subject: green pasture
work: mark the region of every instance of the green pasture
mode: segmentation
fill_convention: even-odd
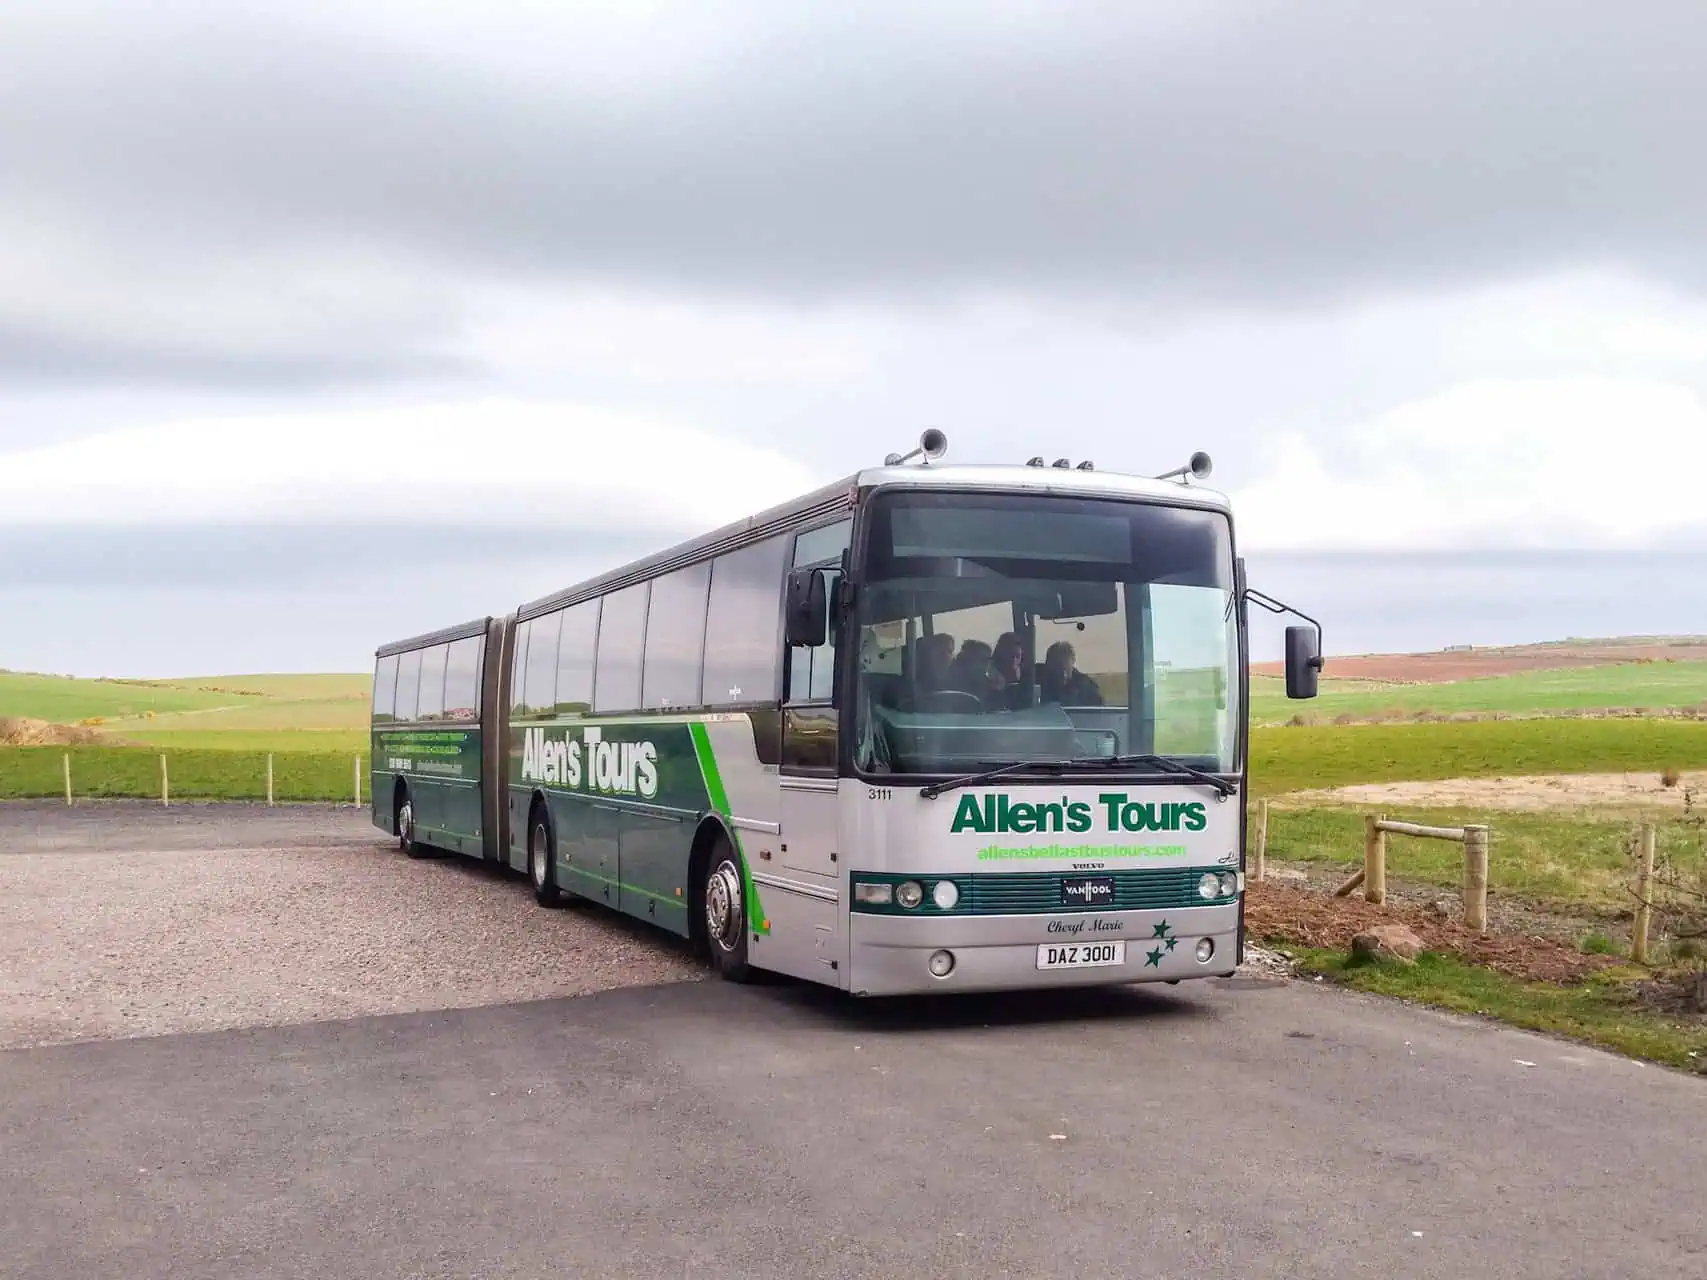
[[[0,671],[0,717],[18,717],[70,724],[91,718],[141,717],[151,712],[156,714],[203,710],[236,701],[231,695],[191,685],[81,679]]]
[[[1252,793],[1264,795],[1369,782],[1562,773],[1707,768],[1707,722],[1622,720],[1518,720],[1477,722],[1267,728],[1252,731]],[[168,753],[174,778],[180,770],[209,796],[259,794],[253,791],[232,791],[236,778],[264,777],[264,753],[303,757],[304,778],[325,777],[320,794],[332,799],[346,796],[351,757],[368,751],[365,729],[251,724],[245,727],[195,728],[187,716],[172,727],[150,722],[151,745],[72,748],[74,763],[85,759],[90,767],[76,771],[92,783],[103,768],[114,776],[91,794],[157,794],[158,753]],[[0,748],[0,798],[61,794],[60,748]],[[219,761],[223,753],[247,762],[227,767]]]
[[[1453,723],[1334,725],[1255,729],[1252,734],[1250,774],[1253,794],[1263,795],[1374,782],[1597,772],[1658,772],[1669,766],[1683,770],[1707,768],[1707,721],[1622,719],[1616,720],[1534,719]]]
[[[247,728],[172,726],[157,728],[151,724],[147,728],[123,734],[125,743],[155,752],[185,750],[228,750],[250,752],[298,753],[339,752],[348,755],[367,752],[370,740],[366,727],[358,729],[317,728]]]
[[[1366,718],[1384,715],[1447,714],[1470,712],[1528,714],[1574,710],[1640,709],[1650,711],[1707,706],[1707,662],[1626,662],[1426,684],[1402,684],[1332,680],[1330,658],[1316,699],[1295,702],[1285,697],[1283,679],[1254,675],[1251,682],[1252,718],[1255,724],[1280,724],[1297,715],[1329,720],[1339,715]]]
[[[132,747],[0,747],[0,800],[64,796],[64,756],[70,756],[73,792],[77,798],[157,798],[161,795],[160,756],[167,756],[170,797],[175,800],[241,800],[266,798],[267,751],[222,749],[168,750]],[[355,752],[300,750],[274,753],[274,796],[279,801],[355,801]],[[369,759],[362,753],[363,799],[367,798]]]
[[[20,717],[70,725],[98,718],[98,728],[117,745],[138,744],[186,749],[219,749],[269,751],[366,749],[370,677],[358,674],[268,674],[191,677],[162,681],[108,681],[0,672],[0,717]]]

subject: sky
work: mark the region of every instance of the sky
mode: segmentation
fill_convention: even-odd
[[[365,668],[382,641],[502,609],[865,466],[939,426],[956,461],[1019,461],[1040,453],[1151,475],[1206,449],[1262,582],[1314,592],[1329,651],[1707,628],[1707,169],[1698,159],[1707,105],[1707,7],[1698,3],[1300,4],[990,0],[895,4],[304,0],[294,4],[16,0],[0,8],[0,667],[128,676]],[[1451,628],[1415,607],[1417,591],[1439,596]],[[1498,588],[1461,570],[1512,567]]]

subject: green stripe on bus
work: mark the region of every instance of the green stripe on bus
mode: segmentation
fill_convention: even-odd
[[[661,894],[586,870],[570,866],[568,870],[569,874],[601,884],[606,885],[680,909],[686,909],[686,903],[677,898]]]
[[[702,773],[709,802],[717,813],[722,816],[739,853],[745,893],[752,912],[754,929],[761,934],[769,934],[770,923],[758,895],[757,888],[751,877],[747,857],[741,837],[730,821],[731,813],[727,795],[705,725],[701,723],[690,723],[690,732],[696,755]]]

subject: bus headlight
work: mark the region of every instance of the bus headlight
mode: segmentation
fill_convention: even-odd
[[[1199,940],[1196,946],[1196,958],[1199,963],[1207,963],[1213,956],[1215,948],[1213,940],[1209,938],[1204,938]]]
[[[906,881],[895,887],[895,901],[901,906],[908,909],[917,908],[923,901],[923,890],[920,884],[914,881]]]
[[[854,900],[859,902],[877,905],[886,905],[892,902],[894,897],[893,886],[887,883],[856,882],[853,888]]]
[[[1223,872],[1220,877],[1221,884],[1220,888],[1221,896],[1228,897],[1236,897],[1239,889],[1239,882],[1237,872]]]
[[[934,904],[938,909],[946,911],[951,910],[958,904],[958,887],[951,881],[939,881],[934,884],[931,895]]]
[[[1206,873],[1199,879],[1198,890],[1200,897],[1207,900],[1211,900],[1221,895],[1221,877],[1215,873]]]
[[[955,962],[953,954],[945,950],[940,950],[933,953],[928,960],[928,967],[931,974],[938,978],[946,977],[952,972]]]

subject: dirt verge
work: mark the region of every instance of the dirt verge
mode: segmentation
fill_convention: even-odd
[[[94,745],[108,743],[109,739],[96,729],[87,726],[58,724],[32,718],[0,716],[0,746],[53,746]]]
[[[1322,804],[1432,808],[1489,809],[1519,811],[1595,808],[1685,809],[1707,800],[1707,772],[1696,771],[1678,774],[1671,786],[1660,773],[1611,773],[1473,778],[1364,784],[1289,793],[1283,799],[1287,806]]]
[[[1611,957],[1585,954],[1558,940],[1540,936],[1493,933],[1479,935],[1431,908],[1393,902],[1378,906],[1357,898],[1337,898],[1307,889],[1269,883],[1249,885],[1247,901],[1247,927],[1254,937],[1272,942],[1283,939],[1306,947],[1346,951],[1356,933],[1378,924],[1405,924],[1419,936],[1427,950],[1450,954],[1524,981],[1559,983],[1574,982],[1619,963]]]

